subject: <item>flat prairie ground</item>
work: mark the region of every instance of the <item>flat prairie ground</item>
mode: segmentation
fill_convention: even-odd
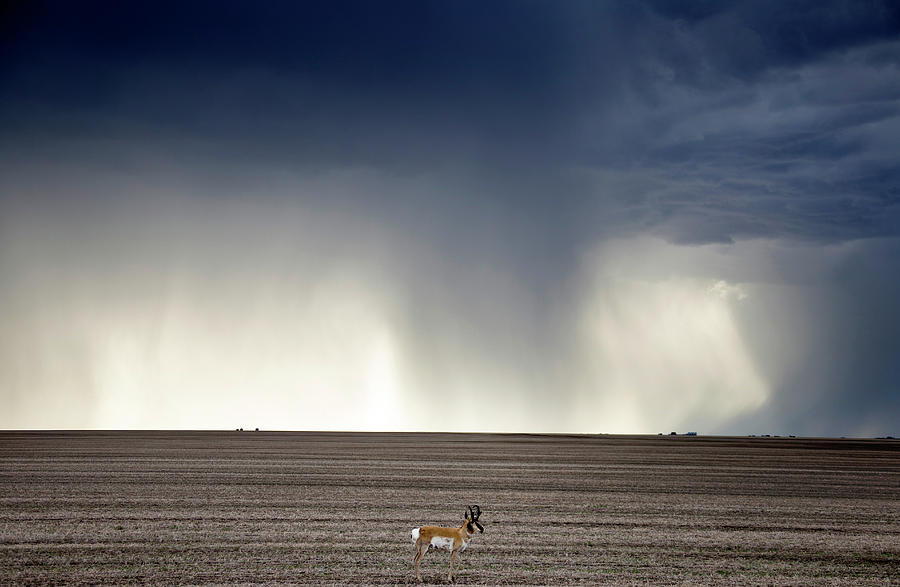
[[[458,584],[757,584],[761,585],[900,584],[900,441],[764,438],[242,432],[0,432],[0,584],[246,583],[413,584],[411,529],[422,524],[461,525],[466,505],[481,505],[485,529],[461,556],[457,576]],[[431,551],[422,562],[426,582],[445,583],[449,557],[444,551]]]

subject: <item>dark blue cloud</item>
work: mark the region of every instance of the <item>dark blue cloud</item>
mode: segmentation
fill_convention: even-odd
[[[801,0],[785,2],[649,2],[654,11],[686,28],[678,51],[670,55],[677,57],[693,49],[692,62],[680,61],[682,71],[711,66],[714,75],[723,75],[747,81],[772,68],[796,67],[819,59],[828,54],[879,41],[894,39],[900,25],[900,9],[892,2],[818,2]],[[701,76],[694,71],[694,80]]]
[[[136,143],[183,151],[185,160],[254,162],[294,169],[368,167],[401,174],[435,174],[451,184],[461,177],[474,178],[500,204],[573,221],[586,240],[608,231],[653,231],[679,243],[728,242],[738,238],[767,237],[837,240],[896,234],[896,165],[891,155],[900,106],[900,8],[891,2],[557,3],[546,2],[446,3],[439,2],[268,4],[169,3],[41,2],[17,5],[7,20],[0,75],[0,136],[17,150],[73,139],[115,143],[118,153]],[[585,178],[584,169],[617,179],[611,183]]]

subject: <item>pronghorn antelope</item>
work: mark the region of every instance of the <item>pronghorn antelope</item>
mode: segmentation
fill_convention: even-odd
[[[414,563],[417,581],[422,582],[420,571],[420,561],[429,548],[440,548],[451,552],[448,581],[453,583],[453,566],[457,553],[465,549],[469,541],[475,533],[475,526],[483,534],[484,528],[478,521],[482,512],[478,505],[468,507],[464,523],[458,528],[450,527],[422,526],[411,531],[411,536],[416,548]]]

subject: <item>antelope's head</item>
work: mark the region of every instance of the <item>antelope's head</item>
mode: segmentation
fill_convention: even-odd
[[[475,532],[475,526],[482,534],[484,532],[484,528],[478,521],[480,517],[481,513],[480,507],[477,505],[469,506],[465,517],[467,525],[467,529],[470,534]]]

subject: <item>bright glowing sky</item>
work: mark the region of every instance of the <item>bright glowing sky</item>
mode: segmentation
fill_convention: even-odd
[[[900,404],[900,47],[900,9],[895,2],[453,2],[193,3],[31,2],[4,8],[0,48],[0,428],[228,428],[573,432],[696,432],[819,435],[898,435]]]

